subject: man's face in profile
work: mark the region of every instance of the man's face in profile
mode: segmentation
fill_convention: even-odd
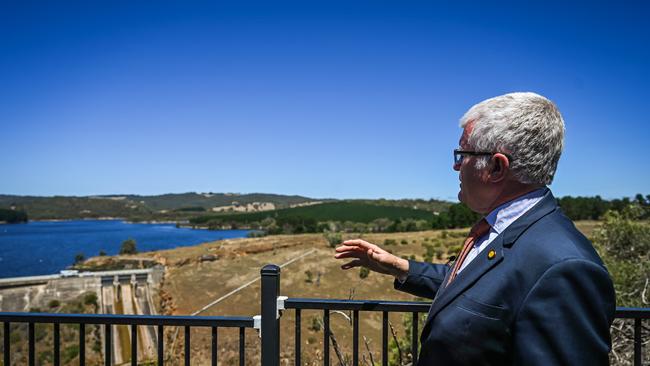
[[[464,156],[461,163],[453,165],[453,169],[459,172],[460,186],[460,190],[458,194],[459,201],[467,205],[472,211],[480,213],[487,213],[490,209],[486,203],[492,202],[492,195],[487,183],[488,171],[487,167],[480,170],[475,168],[477,156]],[[474,126],[474,122],[470,122],[466,124],[460,139],[459,144],[461,150],[474,151],[474,147],[470,145],[469,138]]]

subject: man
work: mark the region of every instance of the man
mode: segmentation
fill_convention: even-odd
[[[434,299],[421,335],[420,365],[607,365],[610,346],[609,328],[615,312],[615,294],[609,274],[591,244],[561,211],[547,186],[552,181],[563,146],[564,122],[556,106],[546,98],[533,93],[513,93],[486,100],[472,107],[461,119],[462,134],[459,149],[454,151],[454,170],[459,171],[460,183],[459,200],[484,217],[472,229],[456,261],[447,265],[407,261],[363,240],[348,240],[336,249],[336,259],[353,258],[342,269],[364,266],[374,271],[395,276],[395,288],[419,296]]]

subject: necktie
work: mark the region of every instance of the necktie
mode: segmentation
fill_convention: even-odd
[[[459,269],[461,268],[463,262],[474,245],[475,241],[480,237],[488,233],[491,227],[487,221],[483,218],[478,222],[474,225],[470,231],[469,235],[465,241],[461,251],[454,265],[451,273],[448,280],[447,287],[455,278]]]

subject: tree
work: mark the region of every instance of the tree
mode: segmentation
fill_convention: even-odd
[[[134,239],[130,238],[122,242],[119,254],[135,254],[137,253],[136,242]]]
[[[85,255],[82,253],[77,253],[74,260],[74,264],[79,264],[85,260]]]

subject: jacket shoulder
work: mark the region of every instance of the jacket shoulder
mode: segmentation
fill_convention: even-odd
[[[593,246],[590,240],[586,237],[575,227],[574,223],[557,208],[557,209],[533,223],[519,236],[511,249],[511,253],[531,263],[536,263],[541,267],[546,268],[567,260],[582,260],[603,266],[603,262]]]

